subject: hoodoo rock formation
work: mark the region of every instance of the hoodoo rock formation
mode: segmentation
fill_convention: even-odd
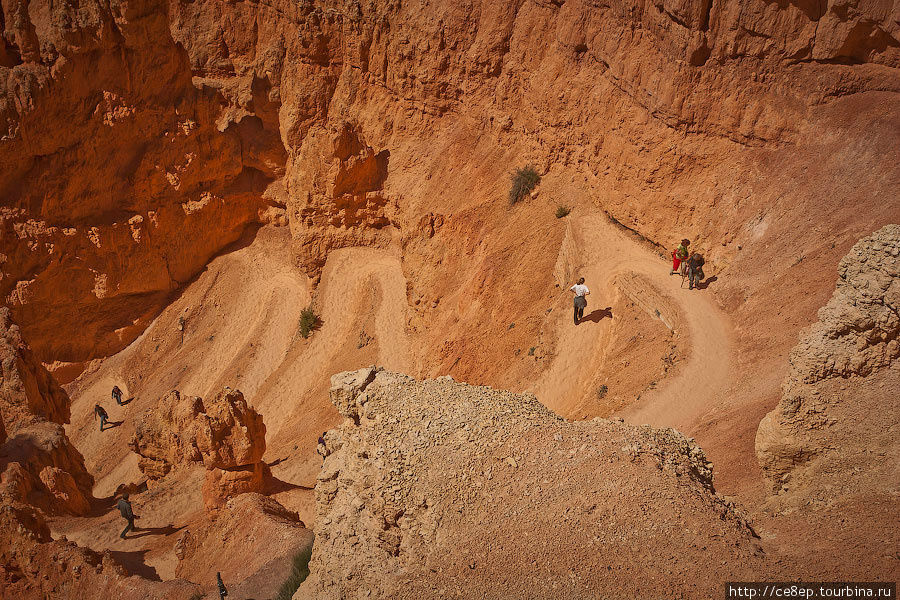
[[[819,312],[819,321],[810,327],[791,354],[791,371],[784,383],[781,401],[761,422],[756,443],[760,463],[776,492],[803,493],[805,486],[815,486],[823,497],[832,500],[866,489],[896,494],[900,491],[896,473],[900,452],[896,437],[900,416],[897,393],[900,388],[900,225],[890,225],[859,241],[839,264],[837,286],[831,299]]]
[[[211,400],[204,402],[201,398],[185,396],[173,391],[161,399],[155,408],[147,411],[136,428],[131,447],[140,457],[139,468],[152,480],[162,479],[175,466],[201,462],[207,471],[203,489],[204,501],[209,509],[218,508],[230,497],[242,493],[263,491],[270,470],[261,460],[265,450],[265,427],[261,415],[248,406],[241,392],[226,388]]]
[[[326,599],[358,595],[379,598],[513,597],[644,597],[660,593],[697,597],[721,591],[718,581],[757,577],[767,565],[751,529],[713,490],[711,467],[698,447],[678,433],[598,419],[574,424],[556,417],[532,397],[458,383],[447,377],[422,381],[374,368],[333,376],[331,398],[346,420],[327,436],[328,454],[316,485],[316,537],[309,578],[295,597]],[[644,566],[638,576],[629,566],[639,562]]]

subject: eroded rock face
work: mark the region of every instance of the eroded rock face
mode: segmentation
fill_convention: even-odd
[[[178,391],[172,391],[161,399],[156,408],[146,412],[137,426],[131,444],[132,449],[140,455],[139,468],[152,480],[162,479],[175,466],[201,462],[207,470],[203,490],[204,500],[208,509],[213,510],[221,507],[228,498],[238,494],[263,491],[269,478],[268,468],[261,460],[265,450],[265,426],[261,415],[248,406],[240,391],[226,388],[208,402],[198,397],[182,396]]]
[[[455,213],[462,205],[455,196],[495,198],[514,161],[576,173],[610,215],[660,242],[671,234],[671,224],[708,239],[732,239],[744,222],[733,216],[739,203],[766,207],[769,198],[754,199],[749,186],[734,185],[732,169],[745,166],[752,148],[777,149],[821,128],[810,120],[822,105],[867,92],[896,92],[900,47],[895,5],[885,0],[858,4],[739,3],[638,1],[630,3],[480,1],[471,3],[436,2],[423,6],[387,0],[350,4],[277,0],[266,3],[146,0],[99,2],[33,0],[4,6],[5,37],[0,46],[0,184],[0,251],[4,256],[0,287],[41,360],[81,361],[115,352],[134,339],[169,296],[215,254],[258,220],[290,223],[299,264],[316,280],[329,249],[350,245],[385,245],[399,230],[409,231],[426,212]],[[415,281],[411,298],[428,292],[431,281]],[[427,242],[427,255],[441,249]]]
[[[316,539],[309,578],[295,598],[340,598],[358,594],[381,598],[500,597],[553,597],[641,596],[660,591],[701,597],[728,577],[749,576],[764,565],[752,533],[743,520],[713,492],[711,467],[698,447],[673,430],[656,430],[603,420],[569,423],[553,415],[531,396],[456,383],[450,378],[422,381],[372,368],[332,377],[332,400],[347,420],[326,436],[328,454],[316,485]],[[654,560],[665,561],[667,575],[655,577]],[[627,567],[640,560],[644,566],[638,571]],[[706,573],[700,582],[693,574]]]
[[[900,421],[896,392],[900,385],[900,225],[889,225],[858,242],[839,264],[837,286],[831,299],[819,312],[819,321],[809,328],[791,354],[791,372],[783,384],[781,402],[761,422],[756,440],[756,449],[760,464],[776,492],[802,486],[805,480],[847,478],[840,488],[846,493],[860,481],[860,471],[877,488],[896,484],[889,471],[900,455],[893,433]]]
[[[265,426],[260,414],[248,407],[240,391],[227,388],[209,402],[197,397],[183,396],[176,390],[162,398],[155,408],[146,412],[137,426],[131,446],[141,457],[141,469],[152,479],[161,478],[175,465],[201,461],[207,468],[227,469],[259,462],[265,451]]]
[[[69,399],[67,395],[43,366],[34,356],[22,337],[19,327],[12,322],[10,310],[6,307],[0,307],[0,361],[2,368],[0,375],[0,413],[4,421],[7,434],[13,436],[22,428],[41,420],[47,420],[62,424],[69,422]]]
[[[42,421],[22,429],[0,448],[0,461],[2,476],[0,494],[13,500],[34,505],[49,513],[64,513],[82,515],[89,513],[94,479],[86,470],[83,457],[71,443],[61,425]]]
[[[220,249],[239,238],[268,203],[261,198],[266,186],[283,172],[284,154],[277,132],[248,111],[231,106],[224,93],[213,84],[193,80],[188,57],[171,37],[165,1],[140,0],[133,2],[19,2],[3,5],[5,33],[0,54],[0,189],[0,250],[4,256],[0,292],[8,301],[34,350],[44,360],[81,361],[115,352],[133,340],[165,302],[170,292],[193,276]]]

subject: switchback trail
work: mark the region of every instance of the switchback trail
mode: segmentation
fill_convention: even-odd
[[[704,290],[689,290],[679,276],[669,274],[671,263],[663,259],[614,225],[599,211],[583,212],[577,209],[569,218],[557,268],[562,298],[555,303],[557,339],[555,358],[531,389],[543,403],[563,416],[568,416],[584,393],[592,373],[607,356],[612,319],[606,318],[595,324],[573,325],[570,287],[577,276],[584,276],[591,291],[585,315],[612,305],[616,294],[626,293],[636,303],[686,338],[690,356],[658,388],[646,391],[619,415],[631,423],[687,428],[715,405],[731,382],[731,366],[733,355],[732,330],[727,318]]]

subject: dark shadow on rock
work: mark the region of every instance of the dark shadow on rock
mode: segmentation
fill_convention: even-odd
[[[272,467],[277,465],[285,461],[287,457],[283,457],[278,459],[277,459],[269,463],[267,463],[267,466]]]
[[[164,527],[152,527],[150,528],[137,526],[135,529],[138,533],[131,535],[126,535],[126,539],[131,539],[149,536],[169,536],[185,528],[186,524],[178,527],[171,524]]]
[[[602,310],[598,309],[593,311],[588,315],[583,317],[580,322],[586,321],[590,321],[596,323],[600,322],[603,318],[612,318],[612,312],[611,307],[606,307],[608,308]]]
[[[309,487],[291,483],[279,479],[271,475],[266,484],[266,490],[268,494],[274,494],[297,489],[308,490],[316,489],[313,487]]]
[[[708,278],[703,281],[698,283],[695,287],[701,290],[705,289],[711,284],[717,281],[717,276],[713,276]]]
[[[162,581],[155,568],[145,563],[145,555],[149,550],[129,551],[131,552],[110,550],[109,552],[116,561],[125,567],[130,575],[136,575],[152,581]]]

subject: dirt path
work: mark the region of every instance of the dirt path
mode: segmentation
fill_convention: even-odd
[[[669,275],[670,264],[615,226],[601,212],[579,209],[570,215],[557,269],[561,292],[556,304],[557,352],[550,365],[531,390],[549,407],[564,415],[576,404],[592,373],[607,356],[608,336],[612,321],[604,311],[614,303],[616,294],[628,293],[631,299],[662,321],[661,325],[666,326],[687,337],[690,354],[686,362],[658,388],[643,393],[639,401],[620,414],[631,423],[684,428],[697,421],[716,402],[731,383],[730,367],[733,355],[732,332],[728,319],[703,290],[691,290],[681,286],[681,277]],[[595,320],[574,326],[569,288],[576,276],[584,276],[591,291],[585,317]]]

